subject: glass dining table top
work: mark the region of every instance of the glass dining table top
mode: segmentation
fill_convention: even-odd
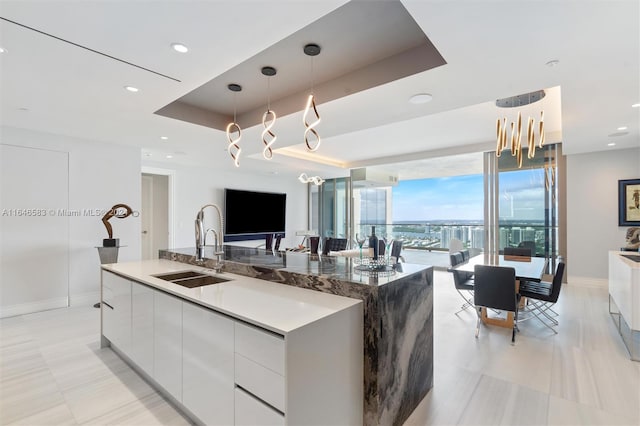
[[[515,270],[516,278],[519,280],[533,281],[540,282],[547,266],[547,259],[539,257],[531,257],[511,256],[484,254],[480,254],[472,257],[466,262],[456,266],[452,269],[470,272],[474,272],[475,265],[487,265],[509,267],[513,267]]]

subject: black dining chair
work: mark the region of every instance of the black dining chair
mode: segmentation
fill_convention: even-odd
[[[517,330],[518,310],[520,296],[516,291],[516,277],[514,268],[488,265],[476,265],[474,268],[474,302],[477,312],[478,317],[475,337],[478,338],[482,319],[482,308],[497,309],[501,311],[514,312],[514,317],[512,335],[512,344],[515,344],[515,335]]]
[[[532,257],[532,252],[530,248],[522,247],[505,247],[504,250],[504,255],[507,256]]]
[[[400,261],[404,262],[405,261],[402,255],[401,254],[403,243],[402,241],[398,240],[394,240],[392,244],[390,256],[395,259],[395,263],[399,263]]]
[[[466,262],[470,259],[470,252],[468,249],[465,249],[460,251],[461,255],[462,254],[463,261]]]
[[[520,284],[520,295],[527,298],[527,303],[525,306],[525,311],[531,314],[549,328],[557,335],[557,330],[553,328],[559,324],[551,313],[558,314],[552,308],[558,300],[561,289],[565,266],[565,262],[559,262],[556,269],[552,282],[539,282],[525,281]]]
[[[330,251],[341,251],[346,249],[348,242],[346,238],[337,238],[327,237],[323,242],[322,255],[328,255]]]
[[[460,309],[455,313],[456,315],[470,307],[474,307],[473,299],[474,285],[473,273],[466,271],[461,271],[454,268],[457,266],[464,263],[462,252],[453,252],[450,256],[451,267],[447,270],[451,272],[454,280],[454,286],[459,295],[463,298],[464,302]]]

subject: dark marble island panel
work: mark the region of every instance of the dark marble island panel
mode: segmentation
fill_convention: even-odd
[[[232,273],[299,287],[364,300],[364,424],[369,425],[401,425],[425,396],[433,384],[433,267],[429,266],[401,263],[394,266],[393,271],[386,273],[364,272],[358,271],[352,258],[315,255],[293,252],[273,252],[262,249],[236,246],[224,246],[222,270]],[[204,262],[195,261],[195,248],[160,250],[160,258],[200,266],[214,268],[218,264],[212,248],[207,247]]]

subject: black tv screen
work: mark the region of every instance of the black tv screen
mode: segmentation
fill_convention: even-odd
[[[284,236],[286,212],[286,193],[273,193],[239,190],[226,188],[225,193],[224,216],[224,242],[263,239],[268,234],[278,234]]]

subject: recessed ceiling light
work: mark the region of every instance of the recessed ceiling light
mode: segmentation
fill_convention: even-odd
[[[189,51],[188,47],[180,43],[172,43],[171,46],[172,49],[176,51],[181,53],[185,53]]]
[[[556,59],[547,61],[545,65],[551,68],[552,68],[558,65],[560,61]]]
[[[124,86],[124,87],[127,91],[134,92],[138,92],[139,90],[138,88],[131,86]]]
[[[625,126],[620,126],[622,127],[619,127],[616,129],[620,131],[627,130],[627,127]]]
[[[166,158],[169,159],[173,158],[173,155],[166,155]]]
[[[4,53],[8,51],[4,48],[2,47],[1,47],[0,48],[0,53]]]
[[[617,137],[624,136],[629,134],[629,132],[625,131],[618,131],[620,132],[615,132],[608,135],[608,137]]]
[[[614,143],[609,143],[606,145],[611,147],[617,145]]]
[[[633,108],[637,108],[640,107],[640,103],[637,103],[632,105]]]
[[[168,140],[168,137],[166,136],[161,136],[160,139],[163,140]]]
[[[423,104],[428,102],[432,100],[433,96],[430,94],[424,93],[420,93],[414,95],[409,98],[409,102],[413,104]]]

